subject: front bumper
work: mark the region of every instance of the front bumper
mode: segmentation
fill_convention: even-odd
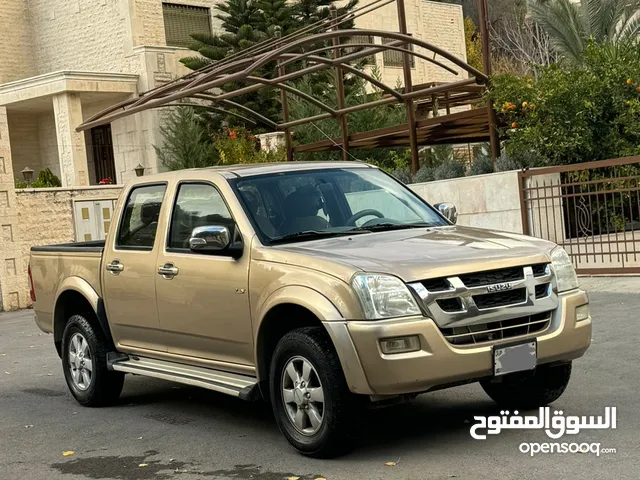
[[[576,323],[576,308],[589,303],[585,291],[575,290],[558,296],[559,306],[553,313],[548,329],[538,334],[511,338],[481,345],[454,346],[446,340],[433,320],[423,317],[416,317],[377,321],[326,322],[325,325],[333,339],[344,369],[346,378],[351,390],[355,393],[374,395],[393,395],[423,392],[439,386],[474,380],[493,375],[493,346],[529,338],[537,338],[537,354],[538,364],[572,360],[583,355],[590,345],[592,325],[591,316]],[[380,339],[416,334],[420,339],[421,349],[412,353],[384,354],[380,348]]]

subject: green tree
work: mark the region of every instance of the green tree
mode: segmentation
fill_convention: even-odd
[[[217,11],[216,17],[222,21],[222,33],[214,35],[192,35],[194,41],[190,48],[201,55],[184,58],[180,61],[191,69],[199,69],[275,36],[279,29],[283,36],[329,17],[331,0],[306,0],[288,3],[284,0],[226,0],[214,7]],[[281,120],[282,111],[278,89],[266,87],[257,91],[234,98],[234,101],[247,107],[274,121]],[[209,123],[219,128],[224,125],[250,127],[247,123],[232,115],[214,114],[209,116]],[[275,63],[271,63],[255,74],[268,78],[276,76]],[[221,86],[222,92],[230,92],[249,85],[247,82],[234,82]],[[313,76],[315,84],[325,85],[332,74],[320,72]],[[349,12],[357,5],[357,0],[350,0],[337,10],[339,15]],[[309,45],[309,51],[318,45]],[[344,29],[352,25],[343,24]],[[238,110],[233,113],[243,113]]]
[[[527,164],[570,164],[640,154],[640,49],[629,46],[619,46],[617,57],[612,59],[608,46],[591,42],[586,48],[582,64],[563,66],[556,64],[541,70],[537,78],[508,75],[494,76],[492,92],[494,104],[502,124],[501,134],[505,141],[506,154],[514,161],[525,159]]]
[[[206,124],[201,115],[195,108],[184,106],[172,108],[166,115],[159,129],[164,138],[162,144],[154,147],[162,164],[170,170],[177,170],[189,168],[197,168],[215,165],[219,162],[219,155],[212,142]]]
[[[569,60],[576,63],[580,63],[584,61],[586,49],[590,42],[607,45],[609,55],[617,56],[617,46],[624,43],[631,43],[637,45],[640,34],[640,0],[583,0],[576,2],[569,0],[529,0],[528,6],[533,20],[543,27],[551,38],[552,45],[564,56]]]

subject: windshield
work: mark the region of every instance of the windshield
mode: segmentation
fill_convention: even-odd
[[[449,225],[433,208],[407,188],[380,170],[371,168],[300,171],[235,179],[231,182],[242,202],[245,210],[263,243],[268,244],[311,240],[317,238],[398,229]]]

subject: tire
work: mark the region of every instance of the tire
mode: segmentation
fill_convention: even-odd
[[[548,405],[558,399],[565,391],[570,379],[572,364],[568,362],[563,364],[550,366],[546,365],[538,366],[533,374],[513,374],[506,376],[501,383],[493,383],[489,381],[482,381],[481,385],[485,392],[499,405],[512,408],[531,409]]]
[[[70,391],[77,401],[84,406],[91,407],[98,407],[111,405],[117,402],[123,387],[125,373],[109,371],[106,364],[107,344],[102,333],[92,326],[85,315],[73,315],[68,321],[63,332],[62,345],[62,361],[65,378]],[[91,365],[91,370],[87,369]]]
[[[282,433],[293,447],[303,455],[319,458],[332,458],[348,453],[355,445],[360,415],[364,406],[362,399],[349,391],[336,351],[326,332],[321,327],[306,327],[289,332],[278,343],[272,359],[269,378],[271,403],[276,421]],[[297,379],[303,382],[296,389],[288,366],[303,374]],[[307,397],[306,411],[295,402],[299,401],[304,402],[303,397]],[[322,402],[317,401],[320,397],[316,389],[321,388]],[[305,377],[305,362],[312,368],[307,368]],[[301,419],[296,427],[295,418]],[[315,416],[315,426],[311,418]],[[285,403],[285,394],[289,401]]]

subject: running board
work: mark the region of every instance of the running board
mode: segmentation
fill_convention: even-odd
[[[205,388],[237,397],[246,400],[255,400],[259,395],[258,383],[256,378],[242,375],[160,360],[141,357],[108,354],[108,368],[112,370],[152,377]]]

